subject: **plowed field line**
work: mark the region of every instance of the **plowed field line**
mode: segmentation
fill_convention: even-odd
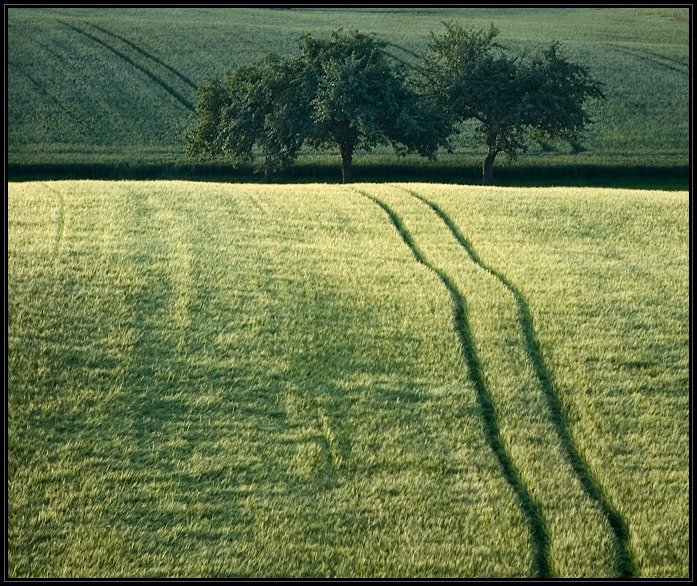
[[[90,25],[105,34],[121,41],[146,57],[157,63],[177,77],[190,87],[196,90],[196,84],[173,67],[169,65],[157,57],[146,51],[135,43],[124,37],[108,30],[95,24]]]
[[[24,76],[41,94],[45,96],[55,105],[62,111],[67,113],[67,110],[60,101],[59,99],[49,92],[46,89],[43,85],[24,71],[20,71],[20,74]],[[14,64],[7,64],[11,66]]]
[[[357,190],[358,193],[375,203],[386,213],[402,239],[412,252],[416,260],[437,275],[450,294],[453,304],[454,326],[461,345],[463,356],[472,382],[476,390],[478,403],[482,417],[485,439],[500,464],[504,476],[516,496],[529,528],[532,552],[531,576],[538,578],[552,576],[549,559],[550,542],[545,522],[540,508],[522,479],[520,473],[506,449],[501,437],[493,400],[485,381],[482,368],[475,346],[469,322],[466,300],[453,281],[447,274],[430,263],[420,250],[398,216],[387,204],[366,192]]]
[[[617,45],[613,45],[614,49],[619,52],[653,64],[660,67],[666,68],[683,75],[689,76],[689,66],[681,62],[650,51],[633,49]]]
[[[520,290],[504,275],[483,262],[469,242],[450,218],[438,205],[414,191],[405,190],[411,195],[428,206],[444,223],[473,262],[496,278],[514,297],[517,305],[519,325],[522,333],[525,347],[554,423],[555,429],[567,458],[587,495],[598,504],[613,531],[616,554],[615,564],[617,577],[628,578],[636,576],[635,564],[629,548],[629,530],[625,520],[612,504],[576,446],[568,426],[568,421],[550,372],[545,363],[533,324],[533,319],[529,306]]]
[[[195,108],[192,103],[149,69],[136,62],[129,56],[94,35],[66,22],[62,22],[65,26],[101,45],[140,71],[164,89],[168,93],[187,109],[191,111]]]

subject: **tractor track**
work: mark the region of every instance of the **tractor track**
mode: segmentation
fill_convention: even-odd
[[[196,84],[191,80],[176,69],[142,48],[135,43],[124,37],[108,30],[93,23],[91,26],[106,35],[117,39],[129,46],[139,53],[158,64],[172,73],[192,89],[196,89]]]
[[[51,93],[38,81],[24,71],[20,71],[20,74],[27,79],[36,90],[43,95],[65,114],[69,110],[62,104],[60,100]],[[10,66],[14,65],[11,62],[9,65]]]
[[[612,530],[616,555],[615,570],[618,578],[629,578],[636,577],[635,564],[629,546],[629,530],[625,520],[612,504],[576,446],[569,429],[567,417],[552,378],[551,372],[545,363],[533,323],[533,318],[529,306],[520,290],[503,274],[484,263],[469,242],[446,213],[433,202],[413,191],[405,189],[406,192],[429,207],[447,227],[458,243],[474,263],[497,279],[513,296],[517,306],[519,327],[523,336],[524,348],[533,366],[534,372],[548,408],[551,413],[556,433],[568,461],[586,493],[599,507]]]
[[[375,196],[360,190],[355,190],[361,195],[372,201],[384,211],[404,242],[409,248],[417,261],[436,274],[448,291],[452,299],[454,327],[461,346],[463,358],[476,391],[477,399],[482,418],[485,439],[500,464],[504,477],[515,494],[529,529],[532,553],[530,577],[539,578],[551,577],[552,572],[550,564],[550,541],[544,518],[539,505],[533,497],[524,482],[520,473],[502,441],[493,399],[485,381],[482,366],[476,350],[469,322],[467,304],[466,300],[450,277],[427,260],[397,214],[386,204]]]
[[[56,196],[58,203],[58,208],[56,213],[55,222],[56,227],[50,254],[53,256],[55,262],[57,263],[61,247],[65,232],[65,223],[66,219],[65,204],[65,198],[62,192],[46,183],[41,183],[42,187]]]
[[[136,62],[128,55],[96,36],[74,25],[64,21],[59,21],[65,26],[97,43],[124,60],[129,64],[139,70],[157,84],[189,111],[193,111],[194,107],[193,103],[185,97],[179,92],[148,68]]]
[[[634,49],[613,44],[612,48],[617,51],[624,54],[647,62],[659,67],[668,69],[682,75],[689,76],[689,65],[679,61],[651,51]]]

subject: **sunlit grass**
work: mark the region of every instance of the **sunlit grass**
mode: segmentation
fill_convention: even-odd
[[[363,201],[334,188],[236,188],[183,184],[73,183],[12,185],[10,197],[9,324],[9,570],[13,576],[382,576],[526,575],[529,563],[527,534],[511,492],[484,442],[474,396],[451,329],[449,298],[429,272],[413,264],[388,222]],[[54,247],[61,196],[65,203],[60,248]]]
[[[685,576],[688,570],[689,410],[688,348],[689,342],[689,231],[687,194],[679,193],[586,189],[572,190],[463,190],[420,190],[441,204],[488,262],[510,278],[527,295],[544,354],[552,370],[578,446],[615,506],[627,518],[631,543],[640,576]]]
[[[449,232],[448,227],[420,201],[404,189],[390,186],[373,190],[377,197],[399,210],[407,228],[421,245],[425,256],[453,278],[462,295],[466,298],[473,337],[483,368],[483,375],[497,411],[498,426],[511,460],[519,468],[521,478],[536,501],[546,524],[550,542],[550,564],[557,575],[569,577],[590,576],[612,576],[614,557],[610,531],[593,501],[585,495],[563,452],[522,338],[515,299],[493,276],[472,260]]]
[[[454,329],[452,300],[433,268],[445,272],[462,293],[504,446],[545,518],[550,539],[550,566],[558,576],[613,577],[615,553],[608,525],[574,476],[531,368],[516,321],[514,297],[492,275],[472,261],[441,220],[410,191],[437,203],[470,241],[483,261],[510,279],[525,296],[573,438],[604,491],[627,522],[638,576],[686,576],[688,568],[688,234],[687,195],[636,191],[483,189],[419,184],[353,187],[220,185],[179,182],[46,182],[8,185],[8,572],[11,577],[322,577],[514,577],[530,575],[531,541],[524,514],[487,441],[477,395]],[[432,267],[417,262],[385,212],[361,190],[392,206]]]

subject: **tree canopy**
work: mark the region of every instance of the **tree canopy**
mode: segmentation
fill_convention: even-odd
[[[263,62],[247,67],[239,67],[227,72],[224,82],[210,78],[205,80],[198,90],[198,100],[193,115],[197,126],[186,137],[189,155],[207,158],[214,158],[221,155],[228,157],[234,163],[254,160],[255,149],[262,152],[261,163],[257,166],[263,170],[266,180],[270,180],[273,173],[286,167],[294,161],[306,135],[309,122],[308,96],[295,60],[282,60],[271,53]]]
[[[316,39],[310,36],[305,37],[300,47],[301,59],[313,88],[312,111],[312,125],[307,139],[309,144],[316,147],[338,146],[340,154],[343,182],[351,182],[352,157],[356,149],[368,150],[378,145],[391,144],[399,153],[416,152],[424,156],[433,156],[438,148],[445,143],[446,134],[445,121],[408,85],[404,68],[390,59],[384,51],[386,43],[355,31],[344,34],[340,31],[334,31],[329,39]]]
[[[487,150],[483,166],[483,183],[493,183],[493,166],[497,153],[502,152],[514,156],[527,148],[531,140],[547,139],[574,141],[592,120],[584,108],[588,99],[603,97],[599,83],[593,80],[585,68],[568,61],[560,55],[558,43],[552,43],[541,55],[533,57],[512,56],[495,40],[499,32],[493,25],[487,30],[470,30],[452,23],[444,23],[445,31],[439,36],[433,33],[423,65],[420,69],[421,79],[419,85],[422,92],[447,110],[454,121],[461,122],[472,120],[478,121],[477,130],[483,137]]]
[[[412,69],[385,52],[388,43],[356,31],[334,31],[328,38],[302,37],[297,56],[283,59],[272,54],[256,65],[228,70],[223,81],[207,78],[198,90],[198,100],[193,116],[196,127],[186,135],[190,155],[207,157],[226,156],[234,163],[252,160],[260,152],[265,178],[293,162],[302,146],[339,149],[343,182],[352,181],[352,160],[357,149],[369,150],[379,145],[391,145],[401,155],[412,151],[431,158],[448,143],[459,123],[474,120],[488,150],[483,165],[483,183],[493,183],[493,162],[500,151],[512,156],[524,151],[533,140],[575,140],[592,120],[585,108],[587,100],[604,97],[599,85],[582,66],[570,62],[562,56],[557,42],[535,56],[512,55],[496,42],[499,31],[492,25],[489,30],[471,30],[448,22],[442,35],[433,34],[422,61]]]

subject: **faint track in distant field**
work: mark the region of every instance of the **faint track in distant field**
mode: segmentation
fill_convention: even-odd
[[[610,47],[619,52],[634,57],[671,70],[684,75],[689,76],[689,64],[661,55],[657,53],[645,50],[636,50],[614,44]]]
[[[555,429],[565,453],[568,461],[586,493],[599,507],[612,529],[616,554],[615,566],[617,577],[628,578],[636,576],[636,569],[629,547],[629,530],[626,522],[609,500],[576,446],[568,427],[568,421],[549,369],[545,363],[537,336],[534,329],[532,314],[528,304],[519,289],[503,274],[484,263],[478,255],[469,241],[464,237],[450,217],[436,204],[414,191],[405,189],[409,194],[429,207],[444,223],[472,261],[499,281],[513,296],[517,305],[519,326],[523,336],[525,350],[531,362],[541,390],[551,414]]]
[[[191,80],[180,72],[157,57],[146,51],[135,43],[122,36],[108,30],[93,23],[92,26],[106,35],[113,37],[132,47],[133,49],[148,58],[157,63],[177,77],[190,87],[196,90],[196,84]]]
[[[529,491],[502,440],[492,396],[487,386],[470,327],[466,300],[450,277],[427,260],[398,216],[387,204],[366,192],[355,190],[361,195],[378,205],[388,216],[393,225],[418,262],[437,275],[450,294],[453,304],[453,317],[455,329],[461,346],[463,358],[468,370],[470,378],[475,388],[483,424],[485,439],[500,464],[504,476],[517,498],[529,529],[532,549],[531,578],[550,577],[552,572],[550,564],[550,541],[545,522],[539,506]]]
[[[74,25],[63,21],[59,21],[65,26],[101,45],[140,71],[165,90],[169,94],[188,110],[192,111],[194,108],[193,104],[179,92],[153,72],[152,70],[136,62],[128,55],[96,36]]]
[[[60,100],[51,93],[38,81],[24,71],[19,71],[20,74],[28,80],[35,87],[37,91],[43,95],[62,111],[67,112],[67,108],[62,104]],[[11,66],[14,64],[10,63],[7,65]]]

